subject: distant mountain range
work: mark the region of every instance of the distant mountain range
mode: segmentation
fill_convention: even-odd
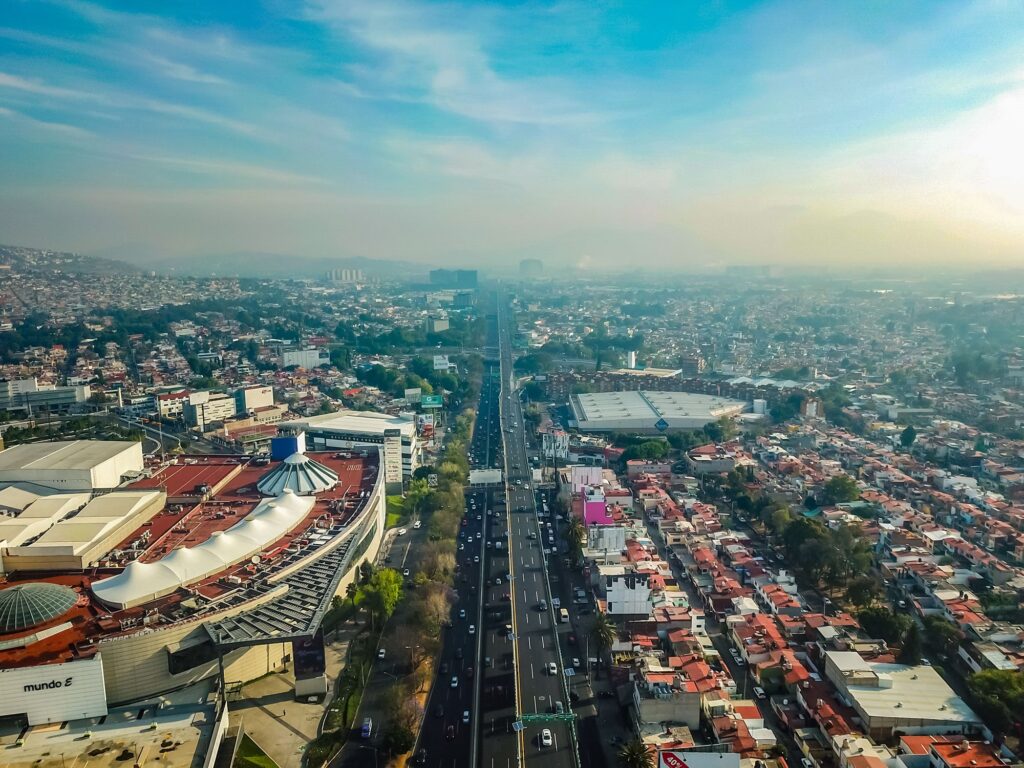
[[[230,277],[320,279],[331,269],[358,269],[363,271],[368,278],[402,278],[415,280],[426,277],[428,266],[407,262],[367,258],[363,257],[327,258],[298,257],[282,254],[251,252],[239,252],[228,254],[174,258],[146,259],[143,267],[155,270],[160,273],[201,277]]]

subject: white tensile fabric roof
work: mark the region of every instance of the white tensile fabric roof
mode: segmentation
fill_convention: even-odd
[[[277,496],[285,490],[289,489],[300,495],[309,495],[319,493],[334,487],[338,482],[338,473],[302,453],[294,453],[260,480],[256,486],[262,495]]]
[[[315,503],[315,497],[301,497],[286,489],[281,495],[271,499],[265,499],[244,519],[223,532],[216,532],[207,540],[191,548],[176,549],[161,560],[147,563],[136,561],[131,563],[119,574],[91,584],[92,593],[103,603],[119,609],[130,608],[172,593],[184,585],[198,581],[246,559],[265,549],[304,519]]]

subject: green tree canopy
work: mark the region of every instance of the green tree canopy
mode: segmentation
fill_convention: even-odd
[[[874,638],[881,639],[891,645],[899,644],[912,623],[910,618],[902,614],[896,614],[886,607],[877,606],[864,609],[857,614],[858,620],[865,631]]]
[[[840,474],[827,481],[824,487],[824,494],[826,503],[831,504],[850,502],[854,501],[860,497],[860,490],[855,480],[847,474]]]

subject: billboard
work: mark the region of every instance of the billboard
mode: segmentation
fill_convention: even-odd
[[[97,653],[92,659],[30,667],[0,669],[0,715],[25,715],[29,725],[55,723],[86,718],[102,717],[108,715],[101,655]]]
[[[433,408],[438,409],[442,407],[442,395],[423,395],[421,398],[421,407],[425,409],[429,409]]]
[[[421,388],[417,387],[415,388],[408,388],[404,390],[405,399],[410,403],[415,403],[420,402],[422,392]]]
[[[323,632],[321,627],[313,636],[294,640],[292,645],[294,664],[294,673],[297,680],[322,676],[326,670],[325,650]]]
[[[657,768],[739,768],[740,762],[740,754],[730,752],[704,752],[684,750],[659,750]]]
[[[448,355],[433,355],[433,367],[435,371],[441,370],[448,371],[450,363]]]

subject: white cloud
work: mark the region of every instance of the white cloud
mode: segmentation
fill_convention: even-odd
[[[353,40],[385,57],[381,68],[361,67],[352,71],[374,79],[374,89],[383,87],[400,95],[409,83],[422,90],[422,97],[429,103],[445,111],[488,123],[547,125],[583,124],[601,119],[599,113],[581,104],[570,95],[568,87],[552,78],[511,78],[498,75],[483,48],[480,29],[474,30],[471,9],[460,8],[458,32],[451,22],[451,13],[445,19],[424,6],[398,0],[319,0],[308,5],[307,16],[327,25],[342,37]]]

